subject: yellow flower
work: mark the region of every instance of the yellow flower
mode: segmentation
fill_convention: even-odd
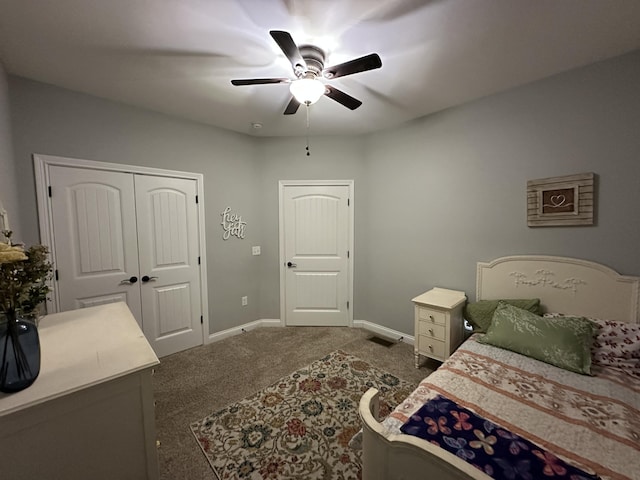
[[[0,242],[0,264],[17,262],[18,261],[23,261],[28,259],[21,247],[14,246],[4,243]]]

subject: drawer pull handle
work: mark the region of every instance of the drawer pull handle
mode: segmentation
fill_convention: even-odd
[[[430,329],[428,330],[429,334],[433,335],[434,334],[433,329]]]
[[[429,350],[432,351],[433,351],[433,346],[432,345],[428,345]]]
[[[434,322],[434,317],[431,315],[429,315],[429,319],[433,322]]]

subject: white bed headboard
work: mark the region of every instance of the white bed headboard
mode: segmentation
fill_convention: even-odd
[[[545,312],[556,312],[636,323],[640,323],[640,277],[620,275],[609,267],[591,261],[562,257],[530,255],[532,256],[511,256],[499,258],[488,263],[478,262],[477,267],[477,278],[476,299],[540,298]]]

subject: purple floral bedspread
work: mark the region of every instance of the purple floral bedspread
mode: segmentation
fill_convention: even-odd
[[[598,479],[600,477],[589,474],[567,463],[527,440],[475,414],[469,410],[442,396],[438,395],[415,412],[401,428],[403,433],[419,437],[439,446],[468,462],[491,477],[497,479],[513,480],[518,479],[530,480],[546,478],[576,480]]]

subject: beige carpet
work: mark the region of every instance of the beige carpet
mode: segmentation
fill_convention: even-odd
[[[363,330],[331,327],[289,327],[258,329],[208,345],[163,358],[154,378],[157,436],[161,443],[158,454],[162,480],[199,479],[215,480],[215,475],[189,429],[191,423],[233,402],[251,395],[286,375],[337,349],[346,351],[377,367],[416,384],[436,367],[438,363],[428,363],[417,371],[413,366],[413,346],[401,343],[386,347],[370,341],[371,334]]]

